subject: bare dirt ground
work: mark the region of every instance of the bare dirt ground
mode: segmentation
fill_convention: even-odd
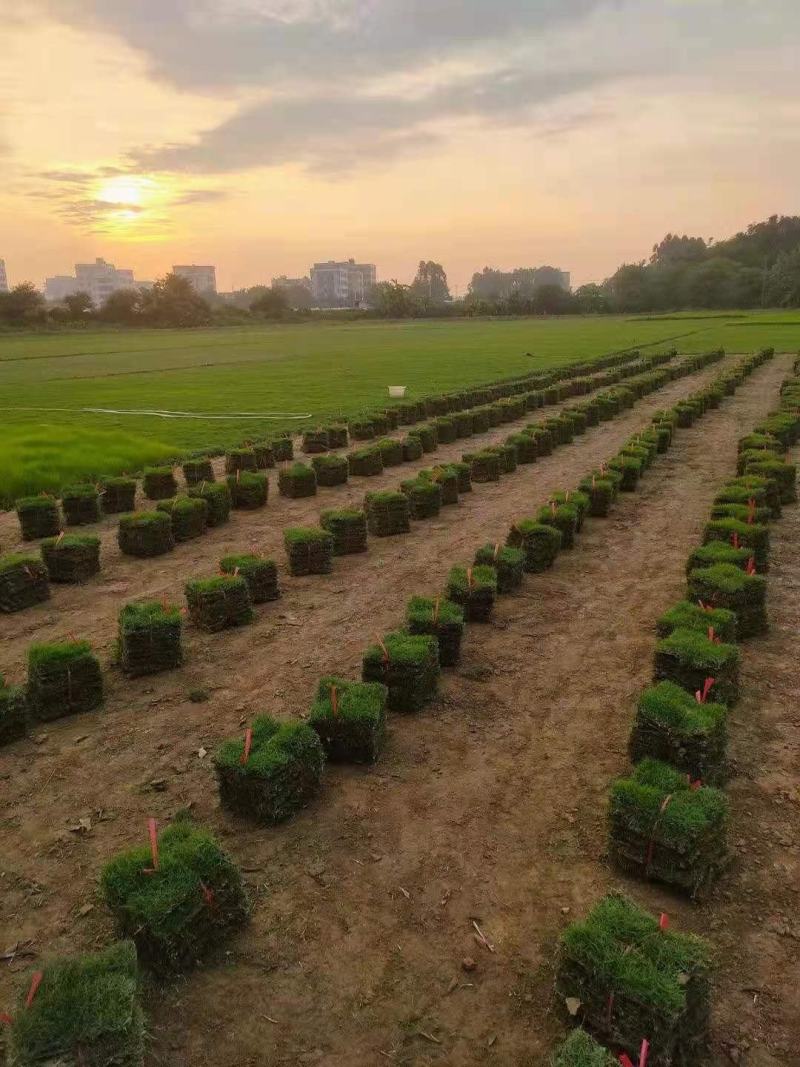
[[[736,439],[772,406],[790,359],[778,356],[693,428],[679,432],[675,445],[607,520],[589,520],[574,551],[562,554],[552,572],[527,579],[523,593],[500,601],[493,625],[470,627],[460,670],[446,674],[438,700],[418,716],[393,717],[387,753],[374,769],[331,768],[320,800],[282,828],[264,831],[221,814],[209,760],[198,757],[259,712],[303,714],[321,673],[359,674],[361,653],[371,636],[399,624],[409,594],[438,589],[452,562],[469,560],[478,544],[503,538],[511,521],[532,512],[553,488],[568,487],[648,420],[649,413],[693,391],[719,368],[676,382],[538,463],[476,491],[403,539],[371,540],[368,555],[337,560],[332,576],[285,580],[285,600],[261,609],[253,626],[219,635],[186,634],[190,657],[182,670],[130,683],[111,670],[105,711],[55,723],[0,753],[3,806],[0,887],[4,944],[31,941],[35,953],[72,951],[105,943],[112,931],[94,888],[104,859],[144,836],[147,816],[166,820],[185,806],[217,832],[244,868],[255,899],[252,923],[232,940],[224,959],[167,987],[148,989],[153,1065],[206,1065],[543,1064],[563,1025],[549,1010],[553,957],[558,930],[620,879],[604,863],[604,813],[609,780],[627,765],[625,749],[637,694],[650,677],[655,617],[682,592],[684,559],[702,529],[716,485],[733,471]],[[627,888],[681,926],[710,934],[721,951],[713,1064],[798,1065],[797,922],[796,755],[798,520],[796,507],[776,526],[771,635],[746,645],[745,700],[735,713],[734,752],[740,773],[731,783],[737,861],[712,898],[698,907],[636,882]],[[278,557],[282,527],[315,520],[321,507],[359,501],[365,488],[396,485],[410,467],[404,466],[305,501],[272,500],[262,512],[236,514],[231,524],[156,561],[134,562],[109,549],[101,578],[80,589],[59,588],[50,604],[0,621],[2,671],[21,681],[25,647],[32,639],[74,632],[109,654],[120,603],[146,594],[180,599],[186,577],[213,571],[219,556],[252,543]],[[31,959],[19,956],[0,970],[0,1004],[7,1005]],[[458,456],[468,446],[460,442],[437,451],[435,461]],[[186,694],[199,686],[212,690],[208,703],[192,704]],[[491,938],[493,954],[475,943],[473,921]],[[72,831],[88,816],[89,832]]]

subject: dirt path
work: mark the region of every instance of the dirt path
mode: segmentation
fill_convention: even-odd
[[[501,601],[495,625],[470,628],[462,669],[445,680],[440,701],[417,717],[394,718],[387,755],[373,770],[331,769],[320,801],[280,830],[263,831],[221,816],[208,761],[197,757],[256,711],[302,712],[321,672],[356,673],[368,635],[398,623],[408,594],[438,587],[448,568],[540,502],[550,488],[570,484],[647,420],[648,413],[693,390],[717,370],[673,384],[545,460],[486,488],[411,538],[372,542],[368,557],[340,561],[333,576],[292,582],[292,599],[239,633],[191,637],[192,659],[182,671],[131,685],[112,675],[107,712],[48,726],[46,741],[18,743],[0,757],[7,806],[3,818],[6,941],[36,938],[36,949],[63,951],[104,942],[110,932],[102,905],[82,917],[103,858],[132,842],[149,814],[164,818],[190,803],[198,818],[214,826],[246,869],[257,900],[253,922],[231,945],[227,965],[204,970],[151,998],[154,1064],[230,1067],[251,1064],[541,1064],[561,1025],[547,1014],[554,941],[558,929],[616,880],[602,863],[608,782],[623,766],[635,695],[650,676],[654,619],[682,590],[683,563],[705,520],[716,484],[730,473],[737,437],[772,405],[789,357],[779,357],[761,369],[721,408],[678,436],[675,448],[648,473],[640,493],[624,499],[610,520],[589,522],[574,552],[562,554],[553,572],[527,581],[524,593]],[[98,596],[107,618],[94,622],[95,604],[69,612],[77,632],[106,634],[122,594],[178,593],[191,552],[206,564],[229,546],[194,544],[141,589],[139,567],[117,577],[113,608]],[[667,907],[682,924],[708,929],[705,912],[638,885],[634,891]],[[190,704],[187,690],[208,683],[216,687],[208,704]],[[480,948],[471,937],[473,918],[496,944],[495,954]],[[0,1001],[6,1002],[20,961],[0,974]],[[87,814],[94,822],[88,835],[68,830]],[[15,664],[30,634],[10,642]],[[459,970],[468,954],[478,962],[474,973]],[[255,517],[269,534],[269,511]]]

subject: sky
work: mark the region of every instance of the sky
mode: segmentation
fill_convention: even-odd
[[[214,263],[220,290],[268,282],[275,275],[304,276],[313,260],[348,258],[377,263],[378,278],[410,281],[421,258],[443,262],[453,289],[463,293],[474,270],[548,264],[570,271],[574,285],[605,278],[622,263],[641,260],[668,231],[722,239],[769,214],[797,213],[800,170],[800,3],[796,0],[130,0],[0,0],[0,249],[11,283],[73,273],[73,264],[101,256],[147,280],[163,275],[175,263]]]

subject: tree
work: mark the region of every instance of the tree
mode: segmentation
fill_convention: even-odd
[[[420,302],[428,306],[444,303],[450,299],[450,295],[446,273],[442,265],[433,261],[420,261],[415,278],[410,287],[413,294]]]
[[[411,317],[419,312],[420,306],[413,294],[409,285],[399,283],[396,279],[391,281],[378,283],[373,288],[369,296],[369,302],[380,316],[390,318],[398,318]]]
[[[0,322],[4,322],[10,325],[21,326],[43,321],[45,317],[45,306],[43,297],[33,284],[29,282],[24,282],[14,287],[8,292],[0,292]]]
[[[251,312],[270,319],[279,319],[284,316],[288,308],[288,301],[285,291],[280,287],[266,288],[249,306]]]
[[[656,265],[695,262],[702,260],[706,256],[707,246],[703,238],[674,235],[670,233],[659,243],[653,246],[650,263]]]
[[[116,290],[108,296],[97,313],[97,317],[102,321],[114,324],[132,326],[143,323],[143,295],[141,290],[132,288]]]
[[[763,268],[768,267],[775,263],[780,255],[792,251],[800,242],[800,216],[782,216],[774,215],[762,222],[749,225],[745,231],[740,232],[733,237],[716,245],[713,254],[733,259],[744,265]]]
[[[722,257],[715,257],[692,266],[686,271],[682,283],[683,295],[682,306],[700,309],[736,307],[740,295],[739,278],[741,267],[733,260]]]
[[[63,302],[66,308],[68,320],[73,321],[85,321],[91,314],[94,310],[94,305],[89,293],[84,291],[79,291],[64,298]]]
[[[535,288],[531,302],[534,313],[559,315],[557,314],[566,314],[573,310],[573,299],[571,294],[558,284],[545,284]]]
[[[778,256],[766,279],[766,301],[770,306],[787,307],[800,307],[800,243],[795,248]]]
[[[173,273],[169,273],[163,278],[156,281],[150,290],[142,290],[142,318],[150,325],[170,327],[186,327],[208,325],[211,321],[211,312],[208,302],[196,292],[188,280]]]
[[[649,309],[651,305],[648,270],[643,262],[636,264],[624,264],[617,271],[604,285],[611,298],[614,309],[623,312],[638,312]]]
[[[611,302],[608,293],[599,285],[595,283],[588,283],[578,288],[573,295],[576,309],[579,313],[608,313],[611,309]]]

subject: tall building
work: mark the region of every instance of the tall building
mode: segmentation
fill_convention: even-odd
[[[310,270],[311,288],[313,299],[319,306],[340,307],[357,306],[365,301],[371,288],[376,284],[376,266],[372,264],[358,264],[352,258],[346,261],[331,261],[315,263]]]
[[[92,263],[75,264],[75,276],[55,276],[47,278],[45,282],[45,296],[48,301],[59,301],[77,292],[87,292],[96,307],[100,307],[113,292],[124,289],[136,288],[138,284],[131,269],[119,269],[102,258],[98,258]]]
[[[172,268],[173,273],[188,280],[197,293],[202,295],[217,292],[215,266],[211,265],[198,266],[199,265],[177,265]]]
[[[8,292],[8,283],[4,259],[0,259],[0,292]]]

